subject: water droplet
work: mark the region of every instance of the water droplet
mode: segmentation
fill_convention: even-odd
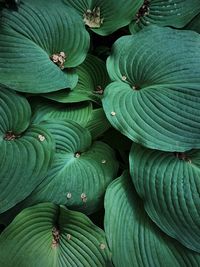
[[[101,162],[103,163],[101,164],[105,164],[106,162],[106,160],[104,158]]]
[[[116,112],[112,111],[111,114],[113,116],[117,115],[116,114]]]
[[[125,82],[127,78],[124,74],[122,77],[123,82],[124,80]]]

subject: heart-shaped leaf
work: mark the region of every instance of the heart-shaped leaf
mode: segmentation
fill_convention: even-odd
[[[103,204],[103,198],[107,185],[116,177],[118,166],[118,164],[115,158],[114,151],[106,144],[102,142],[96,142],[92,143],[91,136],[88,130],[83,128],[74,122],[68,121],[57,121],[47,121],[42,124],[49,130],[56,140],[56,155],[52,167],[43,181],[24,202],[20,208],[37,203],[50,201],[57,204],[61,204],[88,214],[92,213],[99,209]]]
[[[155,24],[159,26],[171,26],[177,28],[181,28],[185,26],[188,22],[200,12],[200,7],[199,0],[163,0],[144,0],[143,4],[136,15],[135,19],[129,26],[131,33],[134,33],[140,30],[146,26],[151,24]]]
[[[130,156],[130,171],[134,185],[139,195],[144,201],[145,209],[151,218],[164,232],[180,241],[183,245],[200,253],[200,235],[199,231],[200,227],[199,216],[200,210],[199,193],[200,183],[199,179],[200,175],[200,150],[195,150],[184,153],[167,153],[148,149],[136,144],[133,144]]]
[[[196,267],[200,265],[200,254],[192,251],[186,248],[176,241],[166,235],[152,222],[144,211],[143,204],[135,192],[131,179],[126,171],[121,177],[116,180],[108,187],[105,198],[105,231],[109,246],[111,250],[113,262],[115,267],[125,267],[129,266],[140,267],[148,267],[152,266],[161,267],[183,267],[194,266]]]
[[[63,103],[71,103],[91,100],[97,102],[99,102],[106,86],[110,82],[109,77],[106,68],[106,64],[102,60],[95,56],[88,54],[85,61],[81,65],[77,67],[78,82],[76,86],[73,90],[63,90],[56,92],[45,94],[43,96],[49,99],[57,101]]]
[[[90,221],[85,215],[78,212],[68,210],[50,203],[43,203],[23,210],[3,232],[0,237],[0,265],[8,267],[40,267],[44,266],[53,267],[55,266],[60,267],[69,267],[73,266],[86,267],[92,267],[96,266],[107,267],[111,267],[111,257],[106,240],[104,232]]]
[[[68,73],[61,70],[66,67],[69,68],[77,66],[85,59],[89,45],[89,36],[79,15],[72,8],[68,7],[60,0],[56,1],[52,0],[48,1],[48,6],[44,0],[23,0],[17,11],[5,9],[1,12],[0,25],[0,69],[1,73],[0,82],[18,91],[33,93],[42,93],[55,91],[74,86],[77,81],[77,75],[71,72],[68,77]]]
[[[147,147],[168,151],[183,151],[195,148],[200,148],[200,106],[196,104],[200,101],[200,35],[191,31],[183,31],[153,26],[150,26],[133,36],[125,36],[118,39],[114,45],[111,55],[108,59],[107,64],[109,75],[114,82],[107,86],[104,93],[103,105],[107,118],[115,128],[132,140]]]
[[[23,97],[14,92],[1,87],[0,90],[0,171],[0,213],[4,212],[29,195],[34,189],[44,178],[51,164],[53,155],[54,143],[51,135],[42,125],[30,125],[31,110],[28,101]]]
[[[120,28],[129,24],[133,18],[139,8],[142,4],[142,0],[117,0],[119,1],[111,0],[108,1],[104,0],[64,0],[65,3],[75,8],[83,18],[85,24],[90,28],[96,33],[100,35],[106,35],[110,34]]]

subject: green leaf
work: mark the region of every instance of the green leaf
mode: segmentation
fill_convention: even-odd
[[[75,8],[82,17],[85,23],[91,30],[100,35],[106,35],[110,34],[120,28],[129,24],[133,18],[139,8],[142,4],[142,0],[121,0],[117,1],[113,0],[105,1],[107,0],[81,0],[83,1],[77,0],[64,0],[65,3]]]
[[[34,123],[39,123],[46,120],[52,119],[67,120],[71,120],[88,129],[92,135],[93,140],[102,135],[105,131],[109,129],[110,125],[108,121],[102,108],[93,109],[91,102],[85,102],[69,104],[64,104],[46,100],[41,98],[39,101],[34,101],[33,113],[34,113],[32,119]]]
[[[42,182],[25,201],[25,206],[29,206],[36,203],[43,202],[52,202],[58,204],[65,205],[71,208],[90,214],[99,209],[103,204],[103,196],[108,185],[117,175],[118,164],[116,160],[114,152],[109,146],[102,142],[96,142],[92,143],[91,136],[88,130],[83,128],[75,122],[69,121],[57,121],[47,121],[42,124],[49,130],[56,140],[56,154],[53,164],[46,177]]]
[[[129,266],[140,267],[148,267],[152,266],[161,267],[179,267],[200,266],[200,255],[186,248],[176,241],[166,235],[157,228],[144,211],[143,205],[141,202],[134,189],[130,177],[126,171],[121,177],[116,180],[108,187],[105,198],[105,219],[104,223],[107,240],[112,253],[112,257],[115,267],[125,267]]]
[[[95,56],[88,54],[85,61],[81,65],[77,67],[78,82],[76,86],[73,90],[63,90],[56,92],[45,94],[43,96],[49,99],[57,101],[63,103],[71,103],[91,100],[97,102],[100,100],[104,90],[106,86],[109,82],[109,77],[107,72],[105,63],[102,60]]]
[[[133,144],[130,156],[130,171],[133,182],[138,193],[144,201],[145,209],[153,221],[166,233],[179,241],[187,247],[200,253],[200,235],[199,231],[200,227],[199,216],[200,209],[199,196],[200,180],[199,182],[200,172],[200,150],[193,150],[183,153],[168,153],[155,150],[150,150],[136,144]]]
[[[67,120],[71,120],[78,123],[79,124],[84,127],[86,126],[91,116],[92,112],[92,104],[88,102],[77,103],[69,104],[65,104],[47,100],[47,99],[42,98],[40,99],[35,101],[32,99],[30,100],[31,104],[34,102],[33,112],[33,116],[32,119],[34,123],[40,123],[43,121],[51,119]]]
[[[29,125],[30,123],[31,110],[29,104],[25,98],[13,92],[2,87],[0,89],[0,166],[1,171],[0,174],[0,213],[4,212],[29,195],[34,189],[44,178],[51,164],[54,153],[54,142],[51,135],[43,126],[37,125]]]
[[[90,118],[86,126],[86,127],[90,132],[92,136],[93,141],[94,140],[103,135],[110,127],[111,126],[108,120],[107,119],[105,114],[103,108],[98,108],[93,110]]]
[[[133,34],[137,32],[146,26],[151,24],[155,24],[159,26],[171,26],[177,28],[181,28],[185,26],[188,22],[200,12],[199,0],[156,0],[145,0],[142,6],[139,10],[135,18],[129,26],[131,33]]]
[[[51,267],[55,266],[60,267],[66,266],[67,267],[75,266],[84,267],[102,266],[101,267],[111,266],[110,253],[106,242],[105,233],[91,222],[85,215],[78,212],[68,210],[50,203],[46,203],[37,205],[22,211],[15,219],[3,232],[0,237],[0,266],[13,267],[13,266],[20,267],[42,267],[46,266]]]
[[[183,151],[195,148],[200,148],[200,107],[198,104],[200,97],[200,35],[191,31],[181,31],[168,28],[162,28],[154,26],[150,26],[133,36],[126,36],[122,37],[115,42],[111,55],[108,59],[107,66],[109,74],[113,82],[107,86],[104,93],[103,104],[104,110],[108,119],[113,126],[115,128],[132,140],[145,146],[151,148],[169,151]]]
[[[0,25],[0,68],[1,72],[0,83],[4,84],[18,91],[32,93],[42,93],[56,91],[61,89],[74,87],[77,81],[77,75],[72,72],[62,71],[62,68],[70,68],[75,67],[84,61],[89,47],[89,36],[79,15],[72,8],[68,7],[60,0],[56,1],[52,0],[48,1],[48,6],[45,0],[38,1],[24,0],[20,5],[17,11],[5,9],[1,12]],[[61,63],[63,59],[56,64],[51,60],[52,56],[62,52],[65,54],[65,62]]]
[[[200,13],[191,21],[190,22],[185,28],[187,30],[192,30],[197,32],[200,33]]]

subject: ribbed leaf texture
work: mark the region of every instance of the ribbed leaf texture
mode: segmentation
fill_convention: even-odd
[[[53,203],[65,205],[73,209],[79,210],[85,213],[90,214],[94,212],[103,206],[103,199],[105,191],[109,183],[116,177],[118,168],[118,163],[115,157],[114,151],[106,144],[100,141],[92,143],[91,136],[88,130],[84,129],[76,123],[70,121],[66,122],[62,121],[47,121],[42,124],[52,133],[56,141],[56,155],[52,167],[43,181],[23,203],[11,212],[11,217],[18,209],[42,202],[53,202]]]
[[[89,129],[93,139],[95,139],[103,134],[107,130],[109,129],[110,125],[108,121],[102,108],[93,109],[91,102],[83,102],[79,103],[67,104],[57,103],[52,101],[48,101],[43,99],[34,103],[34,114],[32,118],[33,122],[38,123],[42,121],[54,119],[65,120],[71,120],[88,129]]]
[[[200,232],[199,234],[200,224],[199,220],[200,212],[199,193],[200,183],[199,179],[200,175],[200,150],[192,150],[188,152],[180,153],[168,153],[147,149],[137,144],[133,144],[130,156],[130,171],[133,182],[138,193],[144,201],[145,209],[154,222],[165,232],[169,235],[179,240],[182,244],[200,253]]]
[[[96,226],[84,215],[78,212],[70,211],[50,203],[46,203],[37,205],[22,211],[15,219],[3,232],[0,237],[0,266],[13,267],[42,267],[46,266],[51,267],[70,267],[74,266],[85,267],[92,267],[96,266],[101,267],[111,267],[110,254],[106,241],[104,232]]]
[[[79,15],[72,8],[68,7],[59,0],[48,0],[48,6],[45,0],[25,0],[21,2],[17,11],[6,9],[1,10],[0,27],[0,71],[1,69],[0,83],[4,84],[18,91],[34,93],[42,93],[55,91],[66,88],[71,88],[75,86],[77,81],[77,75],[74,73],[69,75],[61,69],[74,67],[82,63],[86,56],[89,46],[89,36]],[[51,59],[53,55],[58,56],[61,52],[64,53],[63,59],[55,64]]]
[[[138,10],[142,4],[143,0],[117,0],[119,1],[111,0],[108,1],[104,0],[64,0],[65,3],[75,8],[83,18],[86,25],[90,28],[96,33],[100,35],[106,35],[110,34],[120,28],[129,24]]]
[[[85,60],[81,65],[77,67],[78,82],[73,90],[63,90],[56,92],[45,94],[43,96],[49,99],[55,100],[55,101],[63,103],[73,103],[91,100],[97,102],[101,99],[103,92],[106,86],[110,81],[107,71],[105,62],[95,56],[88,54]]]
[[[156,0],[145,0],[142,6],[137,14],[135,20],[128,26],[132,34],[133,34],[140,30],[146,26],[153,24],[160,26],[171,26],[177,28],[181,28],[185,26],[188,22],[200,12],[200,7],[199,0]]]
[[[46,175],[48,170],[51,165],[54,154],[54,142],[53,138],[45,127],[36,124],[30,125],[31,110],[28,101],[23,97],[5,88],[1,87],[0,90],[0,171],[0,213],[4,212],[29,195],[39,183],[43,180]]]
[[[191,31],[181,31],[168,28],[162,28],[154,26],[150,26],[135,35],[122,37],[115,42],[111,55],[107,61],[107,66],[109,74],[113,82],[106,87],[103,100],[103,105],[107,118],[115,128],[132,140],[145,146],[151,148],[169,151],[183,151],[200,147],[200,106],[196,104],[200,101],[200,35]]]
[[[151,267],[155,266],[158,267],[196,267],[200,266],[200,254],[186,248],[176,241],[166,235],[157,228],[144,211],[143,204],[135,192],[131,179],[126,171],[122,176],[113,182],[107,189],[105,200],[105,231],[109,246],[111,250],[113,262],[115,267]]]

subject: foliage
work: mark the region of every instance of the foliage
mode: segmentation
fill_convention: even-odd
[[[0,267],[54,267],[76,266],[89,267],[200,267],[200,185],[199,181],[200,169],[200,7],[199,0],[118,0],[78,0],[0,0],[0,187]]]

